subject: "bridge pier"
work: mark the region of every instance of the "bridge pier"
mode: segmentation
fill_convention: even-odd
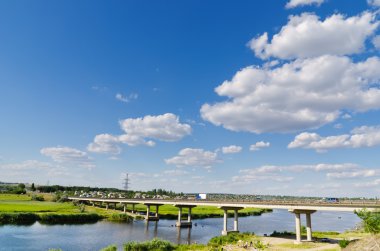
[[[301,231],[301,214],[305,214],[306,216],[306,223],[307,233],[307,237],[306,241],[312,241],[312,235],[311,218],[311,214],[317,211],[315,210],[307,210],[295,209],[291,209],[288,211],[295,214],[295,216],[296,238],[295,243],[299,244],[302,240]]]
[[[228,233],[235,232],[239,232],[238,225],[238,210],[240,210],[244,208],[242,207],[218,207],[224,211],[224,217],[223,226],[222,235],[228,235]],[[227,230],[228,212],[228,210],[234,210],[234,229],[232,230]]]
[[[159,213],[158,215],[159,210],[159,206],[164,205],[162,204],[155,204],[145,203],[143,204],[147,206],[146,220],[149,222],[150,221],[159,221]],[[150,206],[153,206],[153,204],[156,208],[155,216],[151,216],[150,213]]]
[[[176,223],[176,227],[180,227],[182,228],[187,227],[191,228],[192,226],[192,217],[191,212],[193,207],[197,207],[194,205],[180,205],[176,204],[173,206],[178,207],[179,210],[178,215],[178,219]],[[184,208],[188,208],[188,210],[187,221],[182,221],[182,209]]]

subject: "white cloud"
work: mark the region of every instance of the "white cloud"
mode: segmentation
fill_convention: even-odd
[[[372,57],[362,62],[355,63],[348,57],[326,55],[320,57],[308,59],[299,59],[273,69],[265,69],[249,66],[237,72],[231,81],[225,81],[219,86],[214,89],[218,95],[228,97],[228,100],[214,104],[204,104],[201,108],[202,118],[216,125],[221,125],[230,130],[237,131],[245,131],[258,133],[269,132],[290,132],[320,127],[335,120],[339,117],[342,110],[349,110],[357,112],[364,112],[368,110],[380,108],[380,88],[371,84],[380,82],[380,58]]]
[[[178,117],[175,114],[167,113],[162,115],[154,116],[149,115],[142,118],[130,118],[120,121],[120,125],[125,134],[115,136],[108,134],[102,134],[96,135],[93,142],[87,146],[88,151],[99,153],[104,153],[119,154],[121,151],[119,144],[126,144],[130,146],[144,145],[154,147],[156,143],[152,139],[170,142],[177,141],[190,134],[191,134],[191,126],[187,124],[181,124]]]
[[[149,145],[153,144],[146,140],[146,138],[154,139],[171,142],[179,140],[191,133],[191,126],[187,124],[181,124],[178,117],[170,112],[165,114],[156,116],[151,116],[149,115],[142,118],[138,118],[134,119],[131,118],[120,121],[121,128],[125,131],[125,135],[122,135],[120,139],[123,143],[126,143],[130,145],[136,145],[144,143]]]
[[[368,4],[373,6],[380,7],[380,0],[367,0]]]
[[[241,146],[231,145],[230,146],[224,147],[222,147],[222,150],[223,154],[231,154],[238,153],[242,151],[242,147]]]
[[[119,141],[118,137],[108,134],[100,134],[95,136],[94,141],[94,142],[89,144],[87,148],[87,150],[91,152],[102,153],[107,153],[118,154],[122,151],[118,145]]]
[[[326,0],[290,0],[286,5],[285,7],[288,9],[298,7],[298,6],[313,5],[313,4],[319,6]]]
[[[352,148],[371,147],[375,146],[380,145],[380,126],[364,126],[353,129],[350,134],[346,134],[334,136],[323,137],[316,133],[311,133],[305,132],[298,135],[295,138],[290,144],[289,142],[288,148],[298,148],[313,149],[319,152],[324,152],[329,149],[338,148]]]
[[[0,169],[7,170],[7,171],[12,170],[46,170],[51,168],[54,166],[51,164],[46,162],[42,162],[35,160],[28,160],[18,163],[4,164],[0,164]]]
[[[342,119],[350,119],[353,117],[351,115],[346,113],[347,114],[342,115]]]
[[[249,183],[253,181],[266,180],[270,180],[280,182],[287,182],[291,181],[295,178],[288,175],[291,173],[298,173],[307,171],[316,172],[332,172],[336,174],[329,174],[333,176],[345,175],[345,172],[354,171],[361,169],[358,165],[350,163],[337,164],[333,164],[319,163],[321,164],[299,165],[291,165],[285,166],[267,165],[261,166],[257,168],[245,169],[238,171],[241,175],[232,177],[234,182],[238,182]]]
[[[91,168],[95,166],[89,157],[86,152],[81,151],[77,149],[67,147],[63,147],[57,146],[59,147],[53,147],[41,148],[40,153],[53,159],[53,161],[60,163],[74,163],[80,166],[84,167]]]
[[[117,93],[115,97],[118,100],[122,102],[127,103],[131,102],[132,100],[136,100],[138,98],[138,94],[136,93],[132,93],[127,96],[122,95],[121,93]]]
[[[380,35],[378,35],[374,37],[372,41],[374,46],[375,46],[376,49],[380,50]]]
[[[373,187],[378,188],[380,184],[380,179],[376,179],[376,180],[365,182],[355,183],[354,186],[360,188],[371,188]]]
[[[378,170],[368,169],[364,169],[366,170],[360,170],[348,172],[339,172],[327,173],[327,176],[328,178],[339,179],[358,178],[362,178],[378,176],[380,173]]]
[[[186,148],[181,150],[178,154],[178,155],[168,159],[165,159],[166,164],[172,164],[177,166],[178,167],[188,166],[201,167],[209,168],[220,161],[217,159],[217,155],[215,152],[207,151],[200,149]]]
[[[367,38],[373,35],[379,24],[375,17],[375,13],[365,12],[357,16],[347,17],[340,14],[335,14],[321,21],[317,15],[309,13],[304,13],[299,16],[290,16],[287,25],[283,26],[280,32],[274,35],[270,42],[267,33],[253,39],[249,43],[250,48],[254,51],[256,56],[265,59],[270,57],[274,57],[284,59],[288,59],[314,57],[327,54],[334,55],[346,55],[358,53],[365,49],[365,42]]]
[[[256,142],[256,143],[251,145],[250,147],[250,151],[257,151],[261,149],[262,148],[266,148],[270,146],[270,142],[259,141],[261,142]]]

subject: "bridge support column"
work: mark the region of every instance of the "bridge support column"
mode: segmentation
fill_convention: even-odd
[[[296,242],[299,243],[301,242],[301,222],[300,213],[295,213],[295,217],[296,231]]]
[[[123,212],[126,213],[127,206],[128,205],[124,203],[123,206]]]
[[[222,235],[227,235],[228,233],[235,232],[239,232],[238,227],[238,210],[243,209],[242,207],[220,207],[224,212],[224,219],[223,226]],[[228,210],[234,210],[234,229],[232,230],[227,230],[228,212]]]
[[[234,212],[234,231],[238,232],[238,210],[235,209]]]
[[[163,205],[162,204],[158,204],[144,203],[146,204],[143,204],[147,206],[147,210],[146,219],[148,221],[157,221],[159,220],[159,216],[158,212],[159,210],[159,206]],[[151,216],[150,213],[150,206],[152,206],[155,205],[156,207],[156,209],[155,216]]]
[[[311,215],[310,213],[306,213],[306,219],[307,235],[307,241],[312,241],[312,235],[311,220]]]
[[[311,214],[317,211],[313,210],[308,210],[296,209],[292,209],[288,211],[291,212],[295,214],[296,234],[296,238],[295,243],[299,244],[302,240],[301,231],[301,214],[305,214],[306,216],[307,237],[307,239],[306,241],[312,241],[312,237],[311,218]]]
[[[182,205],[174,204],[175,207],[178,207],[179,211],[178,212],[178,219],[176,223],[176,227],[182,227],[180,228],[188,227],[192,227],[192,219],[191,212],[193,207],[195,207],[195,205]],[[182,209],[184,208],[188,208],[188,210],[187,221],[182,221],[182,215],[183,211]]]
[[[107,211],[109,207],[109,203],[106,203],[106,209]]]
[[[135,213],[135,204],[132,204],[132,213]]]

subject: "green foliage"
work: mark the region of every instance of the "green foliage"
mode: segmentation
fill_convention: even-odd
[[[350,241],[346,239],[342,239],[341,241],[340,239],[338,243],[341,248],[343,248],[347,247],[350,242]]]
[[[43,196],[41,195],[39,195],[33,194],[31,198],[32,201],[44,201],[45,200]]]
[[[124,245],[124,251],[168,251],[175,250],[175,247],[171,242],[155,238],[156,239],[150,240],[152,241],[138,242],[129,242],[125,244]]]
[[[271,235],[270,233],[270,237],[287,237],[292,236],[295,234],[292,232],[285,231],[281,232],[277,232],[276,229]]]
[[[211,238],[207,245],[209,245],[213,247],[222,246],[222,245],[231,244],[235,244],[240,240],[247,240],[254,236],[254,234],[248,233],[231,233],[225,236],[218,236]]]
[[[38,215],[31,213],[0,213],[0,225],[6,224],[19,225],[30,225],[34,223],[39,219]]]
[[[108,246],[100,250],[101,251],[117,251],[117,246],[115,245],[111,245],[109,246]]]
[[[267,246],[269,245],[264,244],[261,240],[255,240],[253,244],[254,248],[256,248],[258,250],[264,250],[269,247]]]
[[[101,219],[102,217],[97,214],[41,214],[39,218],[39,221],[43,224],[77,224],[90,223],[94,223]]]
[[[35,184],[33,182],[31,186],[31,191],[36,191]]]
[[[376,234],[380,233],[380,212],[376,211],[375,212],[371,212],[365,209],[360,210],[354,212],[360,217],[363,221],[364,230],[372,234]]]

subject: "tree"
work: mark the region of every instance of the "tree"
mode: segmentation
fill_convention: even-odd
[[[361,210],[355,211],[355,212],[358,216],[360,218],[363,220],[363,224],[365,231],[370,233],[372,234],[376,234],[380,233],[380,212],[378,211],[376,211],[372,212],[365,209],[363,209]]]
[[[32,191],[36,191],[36,189],[34,183],[32,183],[31,188]]]

